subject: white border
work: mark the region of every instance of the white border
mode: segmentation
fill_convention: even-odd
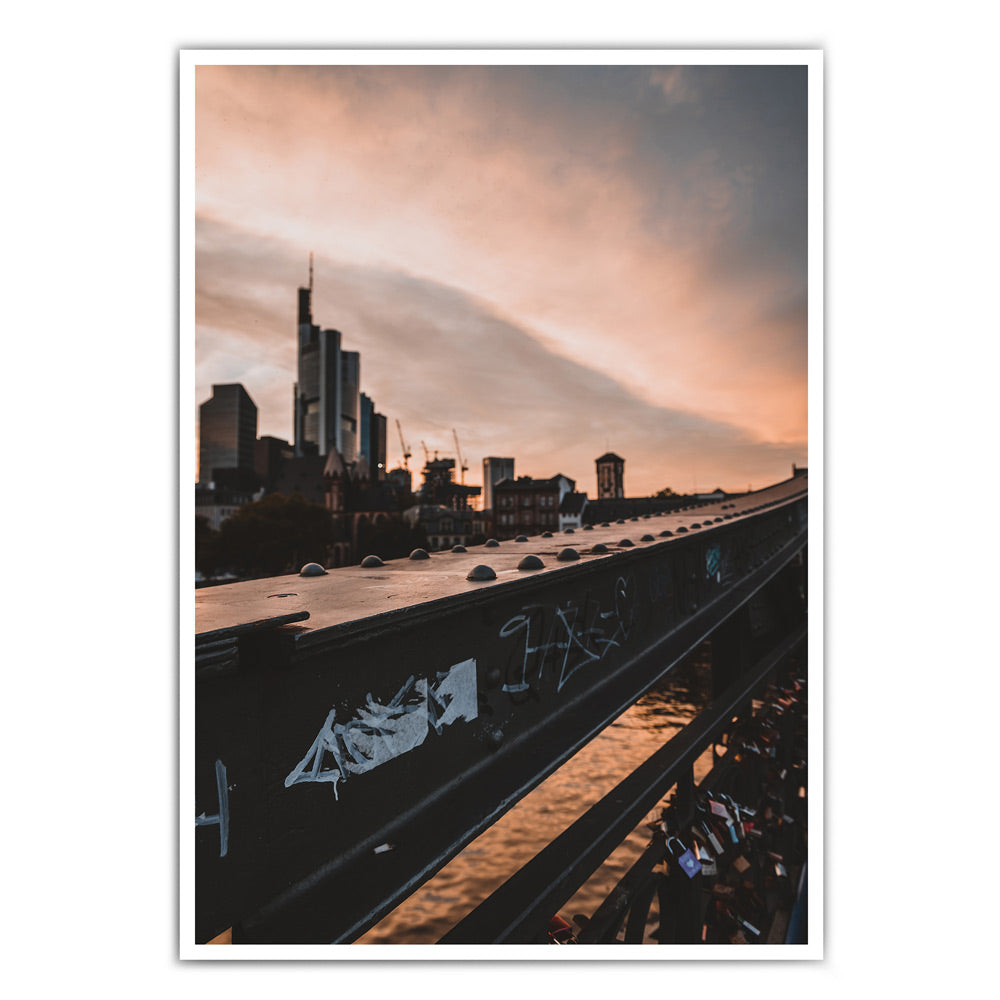
[[[179,514],[179,787],[178,834],[180,871],[179,890],[179,958],[216,961],[268,959],[378,961],[420,960],[649,961],[741,961],[823,959],[824,789],[824,636],[823,625],[824,425],[823,364],[824,342],[824,124],[823,51],[816,49],[309,49],[287,50],[186,49],[179,52],[179,265],[180,287]],[[194,691],[194,611],[190,582],[194,576],[192,500],[188,470],[194,468],[194,366],[195,324],[194,301],[194,76],[198,65],[807,65],[809,90],[808,159],[809,419],[810,517],[813,541],[809,567],[810,607],[821,612],[809,626],[810,702],[809,768],[810,791],[809,944],[798,946],[672,946],[665,952],[650,946],[578,946],[550,949],[537,946],[337,945],[245,945],[230,947],[190,944],[194,937],[194,842],[187,803],[193,803]]]

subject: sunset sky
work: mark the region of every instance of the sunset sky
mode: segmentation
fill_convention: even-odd
[[[480,483],[483,456],[514,456],[517,475],[568,475],[593,497],[596,493],[594,459],[609,449],[625,458],[625,493],[755,488],[789,477],[792,463],[807,465],[807,69],[803,66],[199,66],[196,70],[196,404],[210,397],[212,383],[241,381],[259,408],[259,433],[291,439],[297,286],[307,284],[309,251],[315,254],[313,321],[342,331],[345,349],[361,351],[361,385],[389,420],[389,466],[401,460],[395,420],[399,418],[417,468],[427,447],[452,456],[454,427],[470,468],[466,482]]]

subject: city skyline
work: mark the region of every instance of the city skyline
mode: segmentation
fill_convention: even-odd
[[[313,315],[364,356],[363,387],[391,423],[400,419],[414,470],[422,466],[422,442],[442,456],[454,454],[452,428],[457,429],[472,485],[479,482],[484,456],[513,455],[520,474],[547,477],[562,472],[596,495],[594,458],[610,449],[626,459],[625,493],[756,488],[789,477],[792,464],[807,465],[806,66],[198,66],[196,73],[196,393],[200,403],[212,383],[241,382],[259,406],[260,434],[293,440],[291,389],[295,376],[297,289],[307,284],[309,252],[315,255]],[[388,434],[388,465],[401,463],[398,435]]]

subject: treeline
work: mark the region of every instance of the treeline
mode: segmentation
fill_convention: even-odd
[[[296,572],[306,563],[315,562],[327,567],[332,547],[337,543],[351,541],[343,525],[324,506],[308,502],[300,495],[267,494],[260,499],[244,505],[223,522],[219,530],[213,530],[205,517],[196,515],[195,534],[195,567],[206,579],[229,572],[243,578],[271,576]],[[388,559],[405,557],[413,548],[426,546],[426,535],[422,529],[412,529],[396,517],[376,526],[366,521],[359,527],[357,545],[362,550],[358,559],[369,553]]]

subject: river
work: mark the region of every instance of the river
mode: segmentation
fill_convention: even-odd
[[[701,711],[710,702],[710,672],[704,648],[676,669],[473,842],[422,887],[358,940],[358,944],[434,944],[453,926]],[[559,912],[568,920],[576,913],[591,915],[649,843],[650,833],[645,824],[659,816],[659,805]],[[694,766],[696,782],[706,775],[712,763],[710,748]]]

